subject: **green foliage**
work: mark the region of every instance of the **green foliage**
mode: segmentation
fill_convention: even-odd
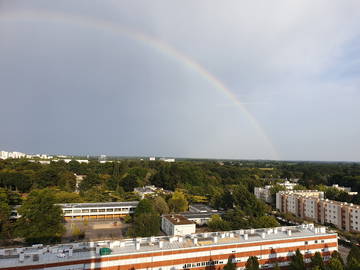
[[[337,251],[333,251],[331,255],[332,260],[333,259],[336,259],[340,261],[341,265],[343,266],[345,265],[342,256],[341,258],[341,254]]]
[[[311,259],[311,264],[313,268],[317,267],[321,270],[325,270],[325,265],[322,257],[320,253],[321,252],[316,252],[312,258]]]
[[[28,198],[18,210],[19,214],[21,215],[16,224],[16,232],[20,237],[24,237],[28,243],[48,243],[58,241],[64,233],[65,229],[63,223],[63,214],[61,208],[58,206],[54,205],[55,201],[54,197],[52,195],[51,191],[46,189],[44,190],[35,190],[31,192]]]
[[[251,220],[252,226],[252,227],[257,228],[265,228],[276,227],[280,226],[279,222],[277,221],[275,217],[266,215],[266,216],[257,217]]]
[[[134,217],[134,222],[132,230],[130,233],[131,236],[136,237],[146,237],[158,235],[160,231],[160,218],[158,214],[156,213],[143,213]]]
[[[8,194],[5,189],[1,188],[0,189],[0,240],[10,239],[12,234],[12,228],[11,224],[9,220],[11,212],[11,210],[9,204]]]
[[[252,257],[249,257],[247,261],[245,266],[245,270],[259,270],[259,265],[258,258],[254,256],[250,256]]]
[[[273,269],[274,270],[281,270],[279,265],[280,264],[276,263]]]
[[[163,197],[159,196],[158,196],[153,199],[153,205],[156,211],[161,215],[169,213],[170,210],[168,205]]]
[[[231,226],[230,226],[229,222],[226,221],[222,219],[219,215],[216,214],[212,216],[208,223],[208,226],[211,230],[216,231],[224,231],[231,230]]]
[[[299,270],[304,270],[306,269],[304,260],[303,256],[300,251],[301,250],[297,249],[294,256],[291,257],[290,269]]]
[[[175,212],[175,213],[187,211],[188,209],[188,202],[185,196],[182,192],[176,191],[175,191],[170,199],[169,198],[168,204],[171,212]]]
[[[352,246],[349,253],[347,257],[347,263],[346,268],[347,270],[360,269],[360,248],[355,245],[352,245]],[[357,267],[359,268],[356,268]]]
[[[155,213],[155,209],[153,204],[151,200],[147,199],[144,199],[140,201],[135,210],[134,216],[140,216],[142,214]]]
[[[98,174],[92,173],[90,173],[82,180],[79,186],[80,191],[84,192],[92,188],[101,184],[101,180]]]
[[[338,258],[332,257],[327,265],[326,270],[344,270],[344,266],[343,264]]]
[[[230,256],[228,259],[227,264],[224,266],[223,270],[236,270],[236,266],[234,262],[233,263],[234,257],[235,256]]]

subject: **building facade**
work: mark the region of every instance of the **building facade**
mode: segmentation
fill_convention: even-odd
[[[139,202],[137,201],[132,201],[128,202],[119,202],[97,203],[77,203],[59,204],[63,211],[65,220],[78,219],[114,219],[129,215],[129,214],[133,214]]]
[[[325,227],[317,228],[312,224],[307,225],[271,228],[242,230],[223,232],[215,232],[189,235],[185,237],[154,237],[95,242],[75,243],[53,246],[36,245],[32,247],[0,249],[0,269],[15,270],[41,269],[52,270],[98,269],[147,270],[169,270],[192,269],[196,270],[221,269],[225,266],[229,258],[235,263],[236,269],[244,269],[247,259],[251,256],[258,257],[261,269],[272,269],[277,262],[281,268],[286,268],[298,248],[304,256],[305,262],[309,263],[311,258],[317,251],[321,253],[325,261],[329,260],[332,253],[338,249],[337,234],[326,231]],[[105,256],[102,252],[103,248],[108,251]]]
[[[262,200],[268,203],[272,203],[273,201],[271,194],[271,188],[274,186],[272,185],[268,185],[264,187],[255,187],[254,190],[254,194],[256,197],[257,198]],[[296,185],[297,185],[296,183],[292,183],[288,181],[283,182],[285,183],[280,183],[276,184],[279,185],[283,187],[287,190],[293,190]]]
[[[303,191],[281,191],[276,194],[276,206],[279,211],[285,213],[289,212],[298,217],[311,220],[321,224],[331,224],[340,229],[351,232],[360,232],[360,205],[349,204],[345,202],[341,202],[324,199],[324,195],[323,192],[315,191],[309,191],[305,190]]]
[[[181,215],[164,215],[162,216],[161,227],[162,231],[167,235],[174,236],[183,236],[195,233],[196,229],[196,225],[195,222],[191,221],[183,216]]]

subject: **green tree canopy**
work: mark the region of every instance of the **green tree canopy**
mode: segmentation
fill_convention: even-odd
[[[175,212],[175,213],[179,212],[183,212],[188,210],[188,202],[185,196],[182,192],[178,191],[175,191],[170,199],[169,198],[168,204],[171,212]]]
[[[230,224],[226,221],[222,219],[219,215],[215,214],[216,215],[212,215],[212,216],[208,223],[209,228],[214,231],[224,231],[231,230]]]
[[[312,267],[319,267],[320,270],[325,270],[325,265],[322,257],[320,253],[321,252],[315,252],[314,256],[311,259],[311,263]]]
[[[153,204],[151,200],[147,199],[144,199],[140,201],[135,210],[135,214],[134,212],[135,217],[138,216],[140,216],[142,214],[146,214],[151,213],[151,214],[155,213],[154,205]]]
[[[258,258],[256,256],[252,256],[250,257],[249,257],[246,263],[245,268],[247,270],[259,270],[259,265]]]
[[[227,264],[224,266],[223,270],[236,270],[236,266],[234,262],[233,263],[234,257],[235,256],[230,256],[228,259]]]
[[[295,270],[304,270],[306,269],[304,260],[303,256],[300,251],[301,250],[297,249],[294,256],[291,257],[290,269]]]
[[[153,201],[153,205],[155,209],[160,215],[169,213],[169,207],[164,198],[160,196],[157,196]]]
[[[24,237],[28,243],[48,243],[58,241],[65,231],[63,223],[63,214],[60,206],[54,205],[55,200],[50,191],[46,189],[42,190],[35,190],[31,192],[28,198],[18,210],[18,211],[21,216],[17,221],[16,226],[16,234],[21,237]]]
[[[327,265],[327,266],[326,270],[344,270],[344,266],[342,262],[337,258],[336,257],[332,257]]]

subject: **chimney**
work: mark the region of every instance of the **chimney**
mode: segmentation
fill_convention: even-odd
[[[159,248],[163,248],[163,244],[164,244],[162,240],[159,240]]]
[[[218,237],[216,236],[213,237],[213,242],[216,243],[218,242]]]
[[[262,234],[261,232],[261,238],[264,239],[265,239],[265,235],[267,235],[263,232]]]
[[[136,250],[139,250],[140,248],[140,241],[136,241],[136,245],[135,243],[136,247]]]
[[[198,242],[198,239],[197,238],[193,238],[193,242],[195,246]]]
[[[243,237],[244,235],[244,240],[248,240],[248,234],[244,234]]]
[[[290,236],[292,235],[292,231],[291,230],[287,230],[287,235]]]
[[[72,257],[73,255],[73,250],[72,246],[69,250],[69,257]]]
[[[19,260],[20,262],[24,262],[24,255],[25,257],[24,252],[21,252],[19,255]]]
[[[96,246],[96,254],[99,255],[100,253],[100,246]]]

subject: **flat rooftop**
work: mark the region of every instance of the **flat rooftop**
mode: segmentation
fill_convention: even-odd
[[[64,208],[84,208],[111,207],[125,207],[129,206],[131,207],[135,207],[137,206],[139,202],[137,201],[128,201],[126,202],[115,202],[95,203],[74,203],[56,204]]]
[[[163,215],[162,217],[167,219],[169,221],[174,225],[182,225],[195,224],[194,222],[189,220],[185,217],[181,215]]]
[[[77,261],[83,259],[96,258],[105,257],[98,254],[99,247],[109,247],[112,251],[111,256],[139,253],[144,253],[154,251],[160,251],[182,249],[202,247],[249,243],[254,242],[264,242],[268,241],[312,237],[316,238],[327,235],[336,235],[336,233],[327,232],[325,227],[317,228],[312,224],[304,224],[297,226],[291,226],[271,228],[242,230],[222,232],[213,232],[197,234],[192,234],[182,237],[176,237],[167,236],[113,240],[94,242],[83,242],[60,245],[49,246],[35,245],[31,247],[22,248],[0,249],[0,268],[24,266],[25,265],[37,265],[49,263]],[[24,254],[24,261],[20,263],[19,256],[20,252]],[[39,258],[34,261],[34,255]],[[291,235],[288,234],[291,230]]]

